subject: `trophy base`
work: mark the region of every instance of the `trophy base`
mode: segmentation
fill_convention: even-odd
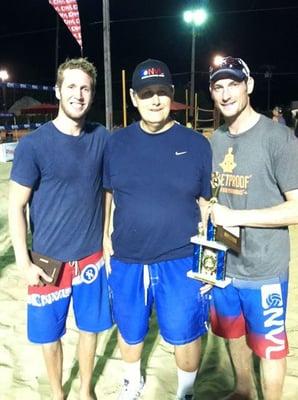
[[[223,280],[218,280],[211,277],[209,277],[204,274],[197,273],[192,271],[193,270],[189,270],[186,275],[190,278],[202,281],[206,283],[208,283],[221,288],[224,288],[230,284],[232,280],[231,278],[227,278],[227,277]]]

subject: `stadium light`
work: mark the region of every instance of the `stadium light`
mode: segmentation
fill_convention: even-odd
[[[6,81],[9,77],[7,70],[0,70],[0,78],[2,82]]]
[[[0,71],[0,77],[2,89],[3,101],[3,109],[5,113],[6,111],[6,87],[3,83],[8,79],[9,79],[9,75],[7,71],[8,70],[3,69],[1,70]]]
[[[216,66],[220,66],[222,64],[224,57],[220,55],[216,55],[213,60],[213,65]]]

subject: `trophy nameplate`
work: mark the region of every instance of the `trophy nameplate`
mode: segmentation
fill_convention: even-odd
[[[192,237],[191,241],[194,245],[193,263],[192,270],[188,271],[187,276],[222,288],[227,286],[231,282],[230,278],[226,277],[226,262],[227,252],[229,249],[235,252],[240,253],[241,246],[240,229],[239,227],[230,227],[214,226],[209,215],[207,226],[207,233],[203,232],[202,223],[199,224],[199,231],[198,235]],[[220,188],[218,173],[213,173],[211,182],[212,190],[212,196],[210,203],[216,203]]]
[[[209,218],[208,222],[207,233],[207,239],[212,241],[214,240],[222,243],[235,252],[239,254],[241,251],[241,245],[240,228],[238,227],[228,227],[220,226],[214,227]]]

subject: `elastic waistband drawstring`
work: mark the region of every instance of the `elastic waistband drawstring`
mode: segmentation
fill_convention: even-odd
[[[70,266],[74,268],[74,272],[75,276],[78,276],[80,273],[79,266],[79,262],[77,261],[70,261],[68,262]]]
[[[143,276],[144,294],[144,299],[145,305],[147,305],[148,295],[148,290],[150,282],[149,269],[148,264],[144,264],[143,271]]]

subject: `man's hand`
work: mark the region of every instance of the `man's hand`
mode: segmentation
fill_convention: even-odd
[[[108,235],[104,235],[103,242],[103,253],[105,264],[106,272],[107,276],[109,276],[112,270],[111,268],[110,259],[111,257],[114,253],[112,245],[112,241],[110,236]]]
[[[211,216],[211,220],[214,225],[225,226],[238,226],[238,223],[235,217],[235,211],[225,206],[216,203],[210,206]]]
[[[210,204],[209,201],[201,197],[197,202],[200,208],[201,218],[201,220],[198,226],[199,235],[200,233],[202,236],[206,236],[208,219],[210,213],[209,204]]]
[[[24,268],[24,272],[25,278],[30,286],[42,286],[45,284],[41,282],[40,278],[43,278],[46,282],[50,283],[52,282],[52,278],[45,273],[41,268],[34,264],[30,262],[29,266],[28,266]]]

